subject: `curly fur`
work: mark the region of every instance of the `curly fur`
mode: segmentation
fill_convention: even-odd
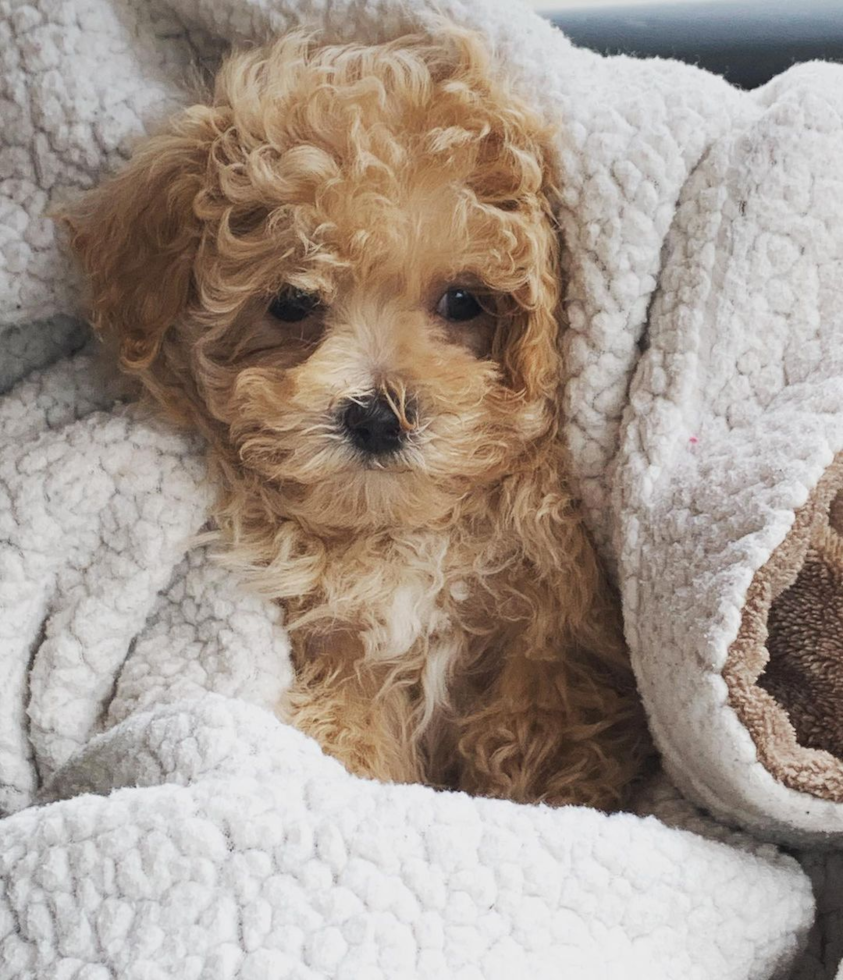
[[[601,571],[568,481],[565,453],[560,440],[559,269],[545,126],[494,77],[490,57],[479,38],[451,28],[437,42],[415,36],[379,46],[328,46],[300,33],[230,58],[218,76],[213,99],[184,111],[139,149],[128,168],[65,214],[73,244],[89,276],[93,324],[118,344],[120,361],[169,415],[206,436],[220,492],[216,518],[234,564],[264,593],[286,604],[298,679],[278,711],[356,772],[387,780],[420,781],[518,800],[617,806],[639,771],[648,745],[622,642],[615,598]],[[408,435],[407,449],[385,461],[360,459],[336,422],[339,403],[384,391]],[[454,283],[479,290],[489,307],[475,322],[449,325],[435,314],[437,298]],[[321,309],[301,323],[282,325],[266,313],[274,295],[289,286],[320,296]]]

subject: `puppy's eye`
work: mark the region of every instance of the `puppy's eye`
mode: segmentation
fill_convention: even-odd
[[[316,311],[320,304],[319,296],[293,287],[286,287],[271,302],[268,309],[269,314],[283,322],[300,322]]]
[[[453,322],[460,322],[472,320],[484,312],[482,307],[477,297],[466,289],[458,288],[452,288],[444,293],[437,304],[436,313],[444,319]]]

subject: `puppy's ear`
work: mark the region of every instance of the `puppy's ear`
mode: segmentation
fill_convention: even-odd
[[[559,335],[561,327],[561,275],[558,238],[555,224],[548,209],[547,217],[532,231],[532,249],[533,263],[528,283],[517,294],[518,309],[500,339],[501,348],[499,355],[509,387],[516,391],[522,391],[529,400],[544,397],[552,399],[557,398],[560,379]]]
[[[182,114],[166,131],[147,140],[123,171],[60,212],[57,217],[69,230],[70,245],[82,264],[88,280],[88,297],[94,329],[117,344],[122,365],[132,373],[142,373],[153,364],[165,334],[184,310],[191,298],[193,265],[203,229],[194,207],[203,188],[209,153],[216,133],[212,111],[198,106]]]

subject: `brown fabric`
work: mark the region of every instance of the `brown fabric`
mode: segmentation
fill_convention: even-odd
[[[786,711],[795,730],[798,743],[806,747],[826,750],[843,759],[843,537],[831,526],[815,531],[804,563],[793,585],[773,602],[768,619],[768,638],[769,664],[758,682]]]
[[[829,523],[832,529],[843,535],[843,491],[838,492],[831,505],[829,515]]]
[[[793,789],[843,803],[843,454],[839,454],[796,517],[791,531],[767,563],[756,574],[749,589],[738,636],[729,652],[724,674],[733,708],[755,742],[760,760],[776,779]]]

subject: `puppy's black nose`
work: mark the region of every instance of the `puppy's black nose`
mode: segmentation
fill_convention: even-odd
[[[400,421],[388,400],[382,395],[373,395],[362,401],[350,401],[342,412],[342,423],[351,442],[360,450],[372,455],[386,454],[397,451],[403,443],[404,435]]]

